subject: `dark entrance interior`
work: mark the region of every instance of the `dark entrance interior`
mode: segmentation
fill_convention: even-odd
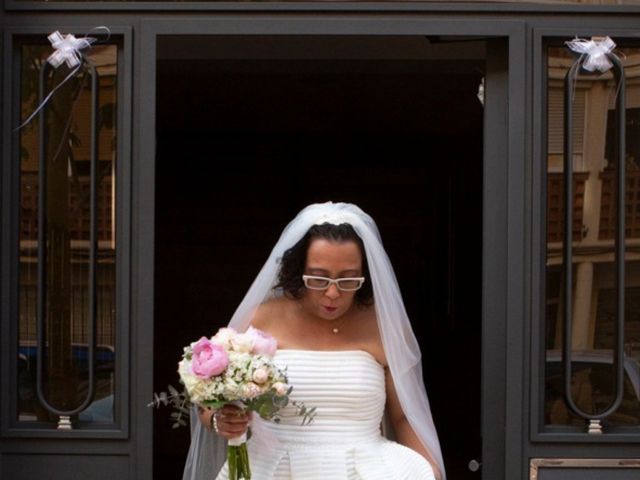
[[[375,218],[395,269],[416,334],[421,342],[426,385],[440,435],[450,480],[482,478],[466,468],[471,459],[480,459],[482,167],[482,106],[476,95],[484,70],[484,43],[462,39],[402,37],[189,37],[161,39],[158,46],[157,123],[155,333],[154,383],[156,391],[166,390],[167,384],[177,385],[176,365],[184,345],[203,335],[208,335],[227,322],[287,222],[307,203],[330,200],[355,202]],[[168,410],[157,410],[154,421],[154,479],[180,479],[189,441],[187,429],[171,430]]]

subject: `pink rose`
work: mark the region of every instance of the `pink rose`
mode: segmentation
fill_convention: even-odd
[[[263,391],[259,386],[254,383],[250,382],[243,386],[242,391],[243,396],[246,398],[252,399],[260,395]]]
[[[253,344],[252,353],[267,355],[271,357],[275,354],[277,347],[277,340],[270,335],[260,330],[253,327],[249,327],[245,334],[251,338]]]
[[[194,375],[200,378],[207,379],[219,374],[225,370],[229,361],[227,353],[221,345],[214,343],[205,337],[203,337],[193,346],[192,361],[191,368]]]
[[[277,396],[282,396],[286,395],[287,392],[289,387],[284,383],[280,382],[276,382],[273,386],[273,387],[276,392]]]
[[[258,384],[263,384],[269,377],[269,373],[267,369],[263,367],[260,367],[254,371],[252,378],[255,383]]]

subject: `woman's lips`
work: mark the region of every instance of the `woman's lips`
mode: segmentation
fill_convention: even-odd
[[[327,306],[323,306],[323,307],[327,312],[331,313],[337,310],[339,308],[337,307]]]

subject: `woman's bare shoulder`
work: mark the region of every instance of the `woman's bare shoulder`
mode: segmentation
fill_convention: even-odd
[[[361,307],[358,316],[358,323],[360,326],[360,332],[362,336],[362,342],[364,345],[364,349],[370,353],[377,359],[379,363],[386,367],[387,363],[386,357],[382,343],[380,332],[378,326],[376,313],[374,305]]]
[[[279,297],[277,298],[270,299],[263,303],[257,308],[252,320],[251,323],[254,327],[268,332],[272,331],[276,323],[284,317],[291,300],[284,297]]]

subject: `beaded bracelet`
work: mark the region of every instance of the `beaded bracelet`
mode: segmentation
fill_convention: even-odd
[[[217,433],[218,433],[218,428],[216,415],[216,411],[214,411],[211,416],[210,423],[211,428]]]

